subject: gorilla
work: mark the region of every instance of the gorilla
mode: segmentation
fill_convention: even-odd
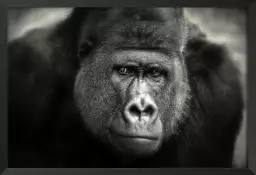
[[[240,127],[243,109],[243,99],[238,69],[232,61],[230,54],[225,46],[209,41],[206,34],[201,31],[200,27],[185,18],[182,8],[131,8],[75,8],[68,18],[57,25],[49,28],[32,30],[24,36],[8,43],[9,71],[8,111],[9,115],[9,167],[153,167],[231,167],[235,140]]]

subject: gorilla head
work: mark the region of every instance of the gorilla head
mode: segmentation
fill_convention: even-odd
[[[75,100],[80,110],[86,126],[92,133],[103,141],[126,154],[139,156],[152,154],[158,150],[164,141],[176,132],[178,124],[183,118],[183,112],[186,108],[187,99],[189,98],[189,88],[183,55],[181,53],[186,34],[184,30],[186,24],[182,23],[183,16],[180,9],[164,8],[144,9],[142,10],[130,8],[123,9],[112,9],[100,15],[100,19],[90,18],[86,20],[87,25],[83,29],[79,47],[80,51],[79,54],[83,60],[82,65],[76,78],[75,87]],[[88,53],[88,44],[97,43],[97,46]],[[89,29],[87,21],[92,21],[96,21],[92,30]]]

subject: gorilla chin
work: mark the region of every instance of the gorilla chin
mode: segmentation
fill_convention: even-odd
[[[120,151],[127,156],[127,155],[130,157],[138,157],[138,158],[151,156],[152,155],[159,150],[159,149],[161,142],[161,138],[150,137],[146,136],[136,136],[126,135],[122,135],[118,133],[111,132],[111,134],[110,136],[113,141],[114,144],[115,142],[115,146],[119,148]]]

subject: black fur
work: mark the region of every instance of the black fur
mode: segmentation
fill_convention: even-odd
[[[95,37],[95,23],[99,22],[103,13],[109,9],[85,8],[76,8],[69,18],[55,28],[43,29],[36,29],[28,33],[23,37],[9,43],[8,53],[9,63],[9,167],[231,167],[232,162],[234,142],[239,128],[242,117],[243,104],[238,71],[225,47],[208,41],[204,35],[197,35],[189,38],[184,54],[189,83],[192,97],[189,103],[189,108],[186,113],[186,121],[180,124],[180,131],[178,135],[171,137],[156,156],[148,159],[131,162],[120,162],[117,157],[108,152],[107,148],[103,148],[101,141],[91,136],[85,127],[73,99],[73,93],[75,78],[81,62],[81,53],[85,58],[99,44]],[[88,40],[80,40],[81,31],[85,26],[87,33],[81,34]],[[153,20],[156,14],[148,15],[143,16],[146,20]],[[86,45],[81,52],[77,48],[82,44]],[[93,19],[96,21],[84,20],[86,19]],[[90,18],[87,16],[95,16]]]

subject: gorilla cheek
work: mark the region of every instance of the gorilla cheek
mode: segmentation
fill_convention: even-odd
[[[159,115],[163,125],[164,138],[167,139],[172,135],[173,135],[175,130],[176,130],[174,127],[173,122],[176,122],[175,116],[176,110],[174,103],[176,97],[175,92],[175,87],[173,86],[169,86],[169,88],[165,89],[162,91],[161,92],[162,96],[157,98],[157,103],[160,109],[159,112],[160,112]]]
[[[82,116],[86,126],[90,131],[96,135],[104,135],[106,134],[105,130],[113,113],[114,105],[115,100],[112,92],[107,84],[108,83],[103,83],[102,79],[96,79],[93,71],[82,69],[79,72],[76,79],[74,97],[79,110]]]

